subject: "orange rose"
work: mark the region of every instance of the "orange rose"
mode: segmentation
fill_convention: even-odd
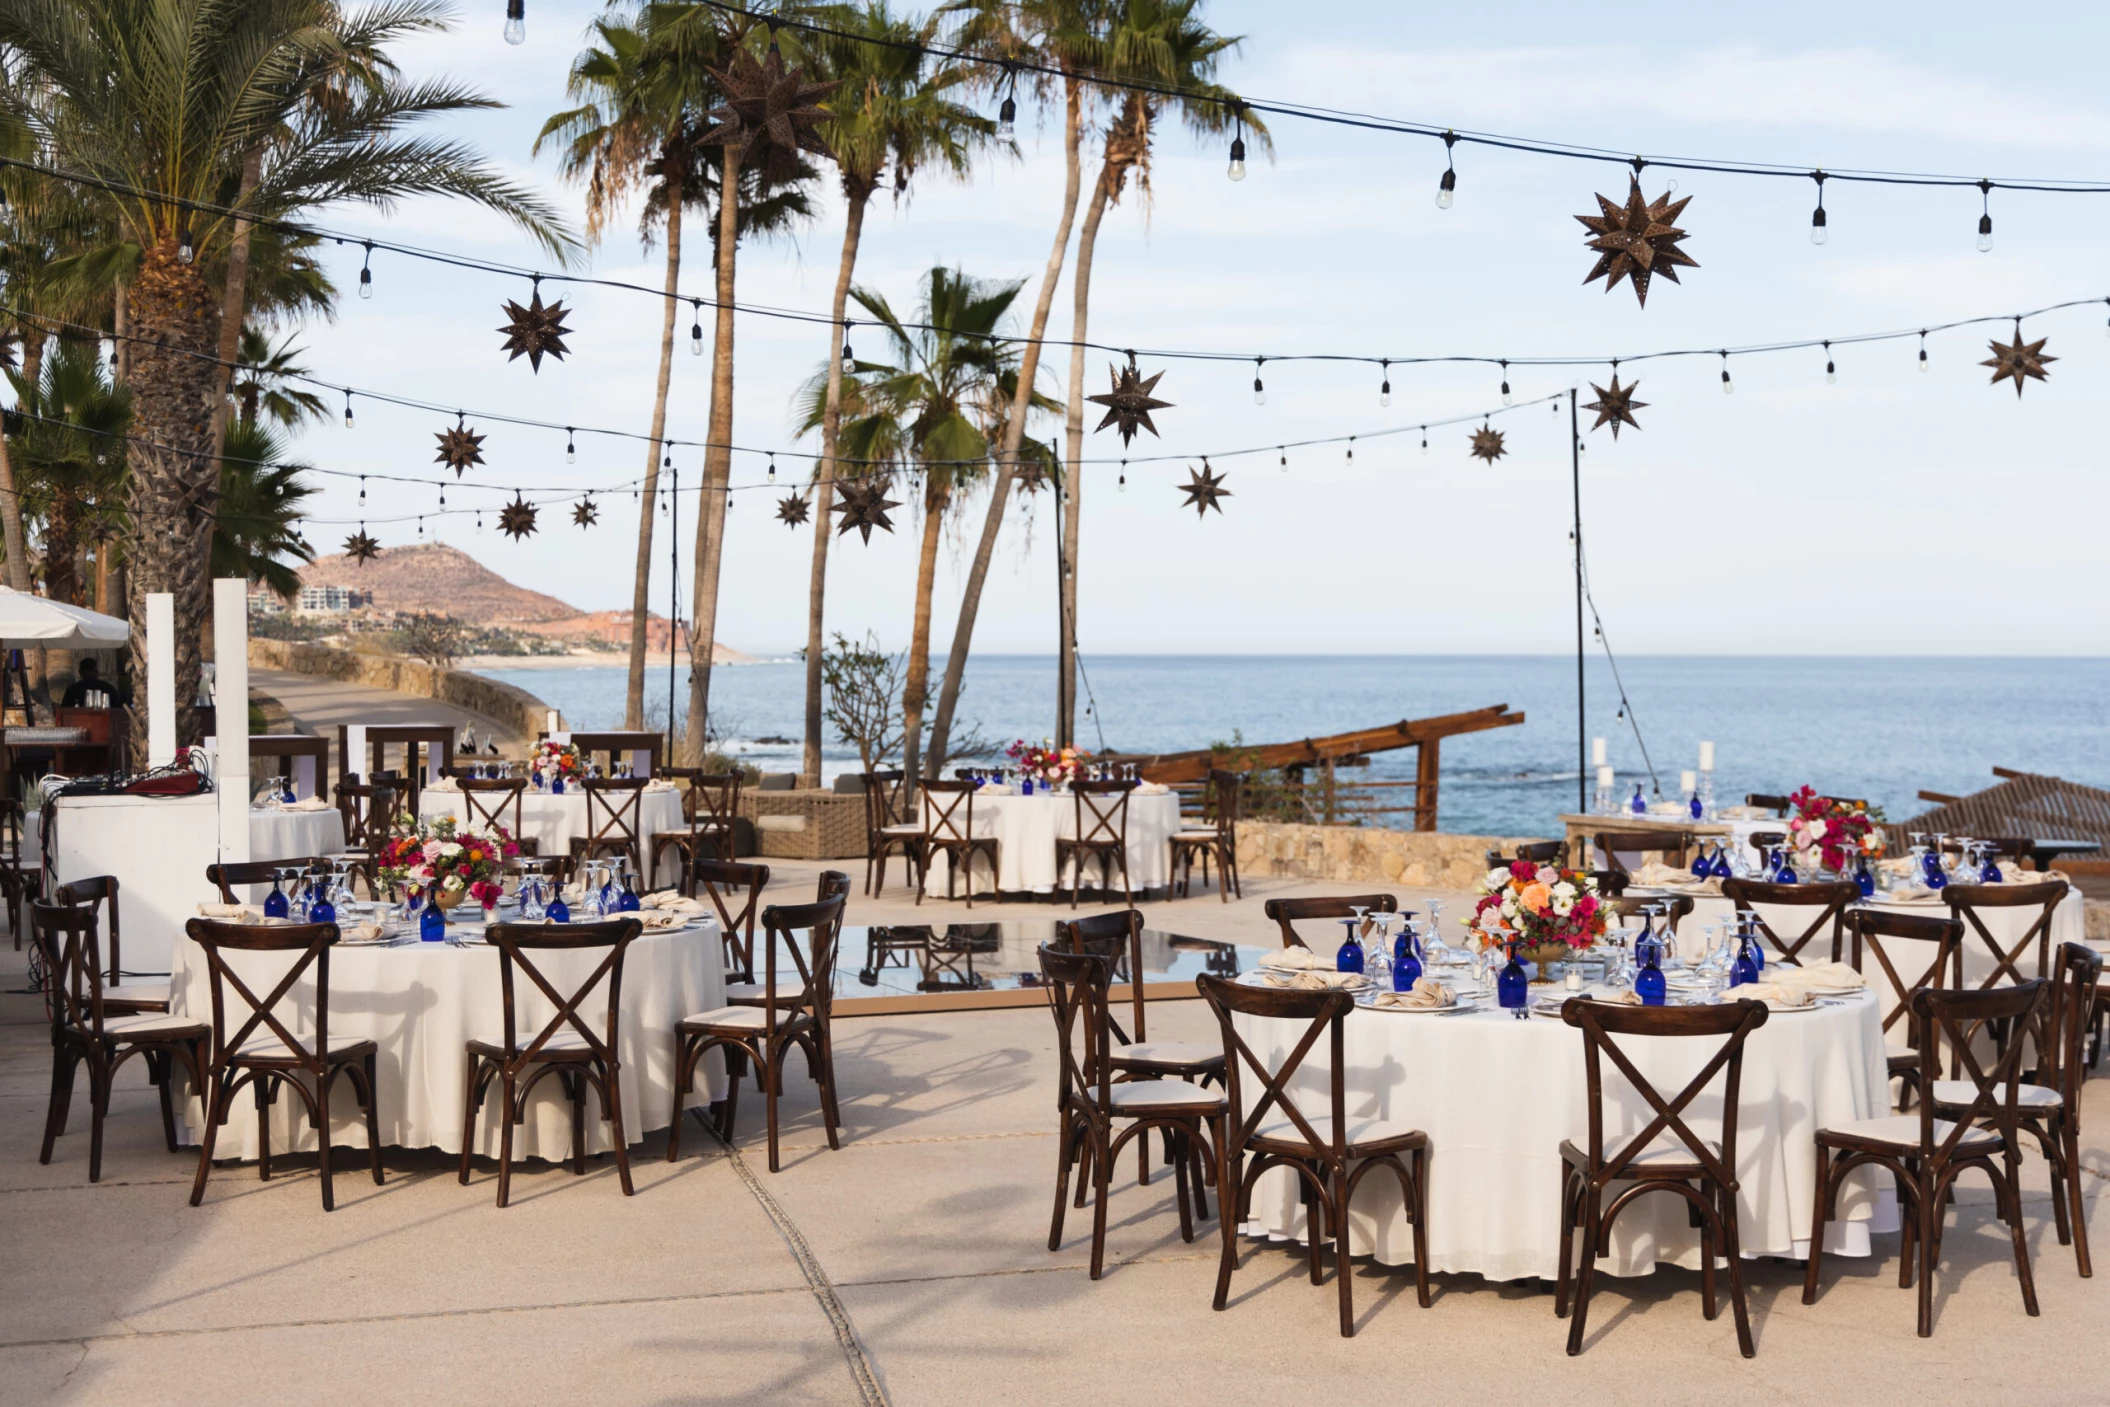
[[[1542,911],[1549,907],[1551,902],[1551,894],[1549,886],[1542,882],[1533,882],[1522,890],[1519,896],[1519,904],[1533,911]]]

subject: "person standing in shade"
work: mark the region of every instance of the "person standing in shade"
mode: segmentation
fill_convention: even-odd
[[[109,683],[100,677],[98,661],[91,656],[81,659],[76,680],[65,689],[60,707],[110,709],[116,705],[116,693]]]

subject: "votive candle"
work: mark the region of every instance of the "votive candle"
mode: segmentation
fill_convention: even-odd
[[[1601,737],[1592,739],[1591,750],[1591,761],[1593,766],[1603,768],[1608,761],[1607,739]]]
[[[1681,771],[1681,792],[1689,796],[1697,790],[1697,775],[1693,770]]]
[[[1699,746],[1699,769],[1705,771],[1712,771],[1715,767],[1715,744],[1711,741],[1702,741]]]
[[[1614,776],[1612,767],[1601,765],[1597,769],[1597,787],[1601,790],[1610,790],[1614,784]]]

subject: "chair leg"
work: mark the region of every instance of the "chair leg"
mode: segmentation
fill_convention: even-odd
[[[1183,1132],[1178,1137],[1172,1162],[1175,1177],[1176,1203],[1180,1218],[1182,1240],[1189,1243],[1193,1241],[1193,1215],[1188,1183],[1189,1159],[1186,1153],[1186,1136]],[[1139,1142],[1148,1137],[1139,1134]]]
[[[90,1145],[90,1183],[99,1181],[105,1119],[108,1110],[113,1072],[103,1060],[91,1056],[88,1061],[91,1130]]]
[[[1740,1226],[1735,1194],[1724,1190],[1721,1195],[1725,1251],[1728,1269],[1730,1299],[1737,1328],[1740,1353],[1745,1358],[1755,1357],[1755,1344],[1752,1338],[1741,1261]]]
[[[1094,1150],[1092,1173],[1094,1194],[1092,1248],[1089,1278],[1094,1281],[1102,1279],[1108,1206],[1110,1191],[1108,1177],[1110,1159],[1111,1131],[1107,1126],[1095,1124],[1092,1131]]]
[[[496,1205],[502,1209],[508,1205],[509,1199],[513,1136],[517,1098],[513,1070],[502,1067],[498,1076],[502,1089],[501,1126],[501,1140]]]
[[[463,1128],[461,1141],[462,1147],[458,1172],[459,1185],[468,1186],[471,1173],[471,1160],[477,1115],[480,1111],[480,1102],[477,1097],[477,1080],[482,1059],[472,1053],[465,1056],[466,1073]]]
[[[607,1111],[620,1184],[625,1197],[635,1195],[623,1118],[620,1093],[620,1065],[603,1067],[602,1073],[605,1081]]]
[[[39,1158],[40,1164],[50,1164],[56,1139],[64,1130],[68,1119],[75,1067],[81,1057],[76,1049],[55,1043],[53,1049],[53,1071],[45,1132]]]
[[[1560,1208],[1560,1236],[1554,1310],[1557,1318],[1567,1318],[1573,1274],[1573,1246],[1577,1208],[1577,1184],[1573,1168],[1564,1159],[1561,1171]]]
[[[1414,1200],[1414,1240],[1417,1298],[1420,1308],[1430,1308],[1431,1298],[1428,1279],[1427,1206],[1427,1149],[1414,1149],[1410,1155]]]
[[[587,1082],[577,1074],[567,1071],[559,1076],[571,1106],[572,1122],[572,1162],[574,1176],[584,1176],[586,1169],[585,1142],[585,1103]]]
[[[173,1103],[173,1086],[174,1058],[172,1052],[148,1052],[146,1057],[151,1080],[158,1088],[166,1148],[171,1154],[178,1151]]]
[[[1333,1224],[1335,1247],[1335,1271],[1338,1287],[1341,1336],[1354,1337],[1354,1324],[1352,1300],[1353,1279],[1350,1249],[1350,1219],[1347,1213],[1348,1189],[1346,1168],[1331,1169],[1330,1214]]]
[[[1703,1318],[1711,1323],[1719,1314],[1716,1280],[1716,1262],[1718,1255],[1715,1220],[1704,1213],[1700,1213],[1702,1302]],[[1704,1183],[1702,1191],[1712,1191]]]
[[[326,1067],[317,1078],[317,1101],[316,1114],[320,1180],[323,1208],[327,1212],[334,1210],[334,1186],[331,1159],[332,1128],[330,1116],[330,1089],[337,1070]]]
[[[762,1087],[765,1100],[766,1124],[769,1171],[774,1174],[780,1171],[779,1144],[779,1119],[778,1102],[780,1095],[782,1061],[788,1051],[785,1047],[771,1045],[764,1048],[768,1050],[768,1061],[757,1066],[757,1078]]]
[[[275,1088],[263,1072],[257,1072],[251,1082],[257,1114],[259,1130],[259,1168],[260,1180],[268,1181],[270,1177],[270,1107],[274,1101]]]
[[[1065,1111],[1064,1119],[1065,1125],[1058,1139],[1058,1158],[1057,1181],[1048,1247],[1050,1252],[1059,1251],[1069,1189],[1070,1172],[1078,1153],[1079,1125],[1074,1116]]]
[[[2005,1188],[2009,1212],[2009,1221],[2017,1268],[2026,1312],[2033,1317],[2039,1315],[2039,1310],[2023,1221],[2019,1177],[2019,1160],[2011,1153],[2007,1160]]]
[[[693,1086],[693,1069],[687,1066],[687,1041],[677,1033],[675,1040],[675,1052],[672,1101],[673,1105],[669,1126],[666,1160],[670,1162],[678,1161],[680,1134],[684,1110],[684,1097]]]
[[[224,1070],[213,1071],[205,1100],[205,1125],[202,1137],[198,1169],[189,1203],[194,1207],[201,1204],[210,1167],[218,1129],[226,1116],[227,1088],[228,1076]]]
[[[839,1134],[841,1120],[837,1096],[832,1046],[832,1036],[825,1025],[816,1025],[815,1044],[819,1054],[819,1069],[817,1075],[823,1118],[831,1151],[840,1151],[841,1145]]]
[[[2092,1263],[2089,1245],[2083,1191],[2082,1168],[2075,1124],[2070,1120],[2062,1120],[2062,1130],[2064,1187],[2054,1189],[2054,1197],[2064,1196],[2070,1199],[2070,1213],[2079,1276],[2092,1279]]]
[[[1231,1152],[1229,1118],[1226,1114],[1217,1116],[1216,1137],[1219,1230],[1221,1243],[1217,1283],[1212,1306],[1217,1312],[1226,1309],[1229,1286],[1236,1259],[1236,1239],[1239,1219],[1244,1209],[1239,1185],[1242,1175],[1242,1156],[1234,1162]]]
[[[381,1147],[378,1134],[378,1107],[377,1054],[369,1054],[362,1059],[365,1078],[365,1111],[369,1149],[370,1173],[376,1186],[386,1185],[381,1158]]]
[[[1809,1242],[1809,1253],[1806,1265],[1802,1304],[1815,1304],[1818,1289],[1823,1241],[1827,1217],[1827,1195],[1829,1180],[1830,1151],[1821,1141],[1817,1144],[1815,1163],[1816,1170],[1813,1203],[1813,1221]],[[1908,1238],[1911,1233],[1908,1226],[1906,1233]]]
[[[1601,1206],[1598,1189],[1588,1188],[1583,1196],[1583,1251],[1571,1316],[1570,1332],[1566,1351],[1569,1356],[1579,1356],[1585,1336],[1588,1305],[1594,1285],[1594,1273],[1599,1241]]]

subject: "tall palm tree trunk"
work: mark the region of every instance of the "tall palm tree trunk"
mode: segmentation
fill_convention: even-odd
[[[1116,170],[1112,156],[1103,161],[1080,227],[1073,277],[1073,316],[1065,425],[1065,473],[1058,487],[1061,529],[1058,560],[1059,634],[1057,744],[1063,746],[1074,745],[1076,702],[1076,614],[1079,531],[1081,505],[1085,362],[1091,273],[1097,233],[1112,196]]]
[[[209,607],[208,569],[213,520],[211,494],[218,476],[211,435],[219,377],[210,356],[217,343],[217,305],[202,273],[179,260],[173,239],[166,239],[144,253],[128,296],[130,329],[137,342],[132,356],[133,438],[128,445],[130,530],[127,588],[133,696],[129,718],[135,759],[143,762],[149,737],[146,597],[165,591],[175,596],[175,661],[176,735],[179,747],[200,742],[200,726],[191,706],[199,688],[202,631]]]
[[[633,591],[624,727],[632,731],[643,727],[644,676],[648,641],[649,598],[656,495],[661,462],[678,310],[678,280],[681,260],[683,165],[671,152],[666,161],[666,187],[669,193],[665,237],[667,245],[665,297],[659,368],[645,474],[640,503]],[[669,651],[675,648],[670,621]],[[671,739],[673,719],[667,719]]]
[[[919,747],[928,688],[932,604],[936,563],[944,516],[951,498],[950,485],[926,471],[924,494],[924,521],[912,622],[912,636],[902,695],[904,795],[914,795],[923,759]],[[933,761],[943,762],[934,752]]]
[[[1038,294],[1027,343],[1022,353],[1013,405],[1006,426],[988,507],[965,588],[932,727],[929,754],[933,767],[941,768],[947,758],[951,727],[957,706],[980,599],[1002,524],[1037,377],[1043,335],[1066,254],[1080,193],[1081,88],[1077,78],[1066,74],[1065,147],[1066,184],[1061,216]]]
[[[28,551],[18,488],[4,434],[0,434],[0,543],[4,543],[7,584],[16,591],[26,593],[31,590]],[[23,345],[27,347],[31,333],[25,328]],[[35,382],[29,382],[25,371],[25,383],[34,387]]]
[[[231,237],[221,304],[216,369],[219,398],[215,401],[212,428],[213,457],[216,465],[223,451],[230,412],[229,394],[246,313],[246,284],[250,259],[252,223],[237,218]],[[245,208],[260,180],[263,150],[256,146],[243,158],[236,209]]]
[[[683,744],[683,765],[699,766],[705,753],[710,681],[715,645],[715,621],[719,592],[726,487],[729,483],[733,408],[734,299],[738,220],[738,178],[743,148],[728,142],[723,149],[717,254],[714,356],[704,486],[697,514],[694,599],[690,632],[691,668],[687,724]]]
[[[829,372],[822,424],[823,446],[813,511],[814,533],[810,574],[806,659],[804,744],[802,758],[802,785],[818,787],[822,766],[824,615],[825,583],[830,539],[833,485],[839,475],[836,462],[841,428],[842,355],[845,336],[843,323],[870,192],[861,186],[849,191],[844,238],[832,306]]]

